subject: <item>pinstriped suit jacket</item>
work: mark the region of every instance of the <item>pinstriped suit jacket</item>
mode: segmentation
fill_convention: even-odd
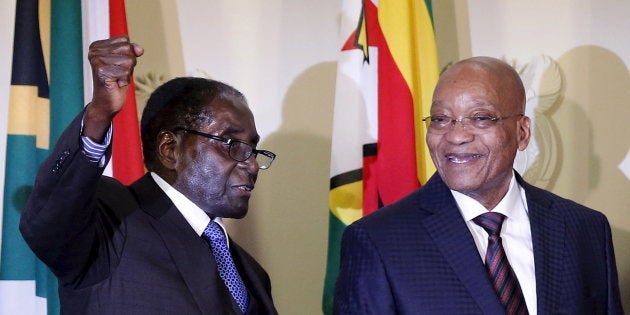
[[[503,314],[504,312],[487,276],[482,261],[451,193],[437,173],[421,188],[399,201],[357,221],[345,230],[342,242],[340,272],[335,286],[334,307],[335,314]],[[538,314],[622,314],[616,267],[609,224],[603,214],[525,183],[517,174],[517,181],[525,188],[530,220],[534,254]]]
[[[21,218],[20,229],[26,241],[41,260],[46,263],[58,277],[62,314],[242,314],[219,276],[214,258],[206,241],[197,235],[171,201],[148,174],[128,187],[111,178],[101,176],[103,169],[87,159],[80,146],[80,120],[83,114],[79,114],[61,137],[52,153],[40,168],[33,191]],[[250,303],[247,314],[277,314],[271,296],[271,285],[268,275],[252,257],[231,240],[230,247],[236,265],[250,293]]]

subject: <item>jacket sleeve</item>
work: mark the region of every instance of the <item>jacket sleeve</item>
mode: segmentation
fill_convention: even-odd
[[[612,238],[611,228],[607,220],[604,218],[605,224],[606,254],[606,259],[608,274],[608,300],[608,314],[624,314],[621,302],[619,287],[618,276]]]
[[[370,239],[368,234],[356,223],[346,228],[343,235],[341,249],[340,270],[335,286],[333,304],[333,313],[341,315],[352,314],[396,314],[394,301],[390,286],[388,282],[385,268],[378,249]]]
[[[98,226],[97,205],[95,194],[104,168],[89,160],[82,150],[80,136],[83,111],[73,121],[63,133],[51,153],[40,166],[33,188],[21,217],[20,230],[25,240],[37,256],[63,281],[76,278],[85,267],[90,256],[97,246],[99,230]],[[109,159],[111,148],[106,151],[106,158]]]

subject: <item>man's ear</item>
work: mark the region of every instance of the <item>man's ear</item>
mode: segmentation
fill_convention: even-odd
[[[517,122],[517,134],[518,146],[518,150],[523,151],[527,148],[531,136],[531,132],[530,125],[531,127],[530,117],[524,116],[519,118]]]
[[[157,156],[160,162],[165,169],[172,170],[175,168],[177,162],[176,159],[175,150],[177,143],[181,140],[177,138],[173,132],[167,131],[163,131],[158,134],[157,138]]]

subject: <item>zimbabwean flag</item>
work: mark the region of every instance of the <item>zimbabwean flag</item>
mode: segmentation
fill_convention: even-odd
[[[426,131],[420,119],[429,113],[433,89],[437,81],[439,73],[433,27],[430,14],[430,0],[399,0],[357,1],[347,0],[343,2],[340,47],[333,127],[329,208],[330,213],[328,259],[327,271],[324,290],[323,309],[326,314],[331,314],[334,283],[338,273],[340,240],[345,226],[385,205],[391,204],[421,186],[435,171],[424,141]]]

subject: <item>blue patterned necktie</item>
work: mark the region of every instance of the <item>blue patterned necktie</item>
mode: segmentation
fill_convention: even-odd
[[[520,285],[516,276],[507,259],[502,243],[500,235],[502,224],[505,217],[503,214],[492,212],[487,212],[474,218],[473,221],[484,229],[489,234],[487,251],[485,259],[486,269],[498,296],[508,315],[517,314],[528,314],[528,312]]]
[[[240,309],[245,313],[249,303],[249,297],[245,286],[237,270],[228,248],[225,235],[221,227],[216,222],[211,221],[203,232],[203,236],[210,244],[211,249],[215,258],[220,276],[223,280],[229,291],[235,300]]]

